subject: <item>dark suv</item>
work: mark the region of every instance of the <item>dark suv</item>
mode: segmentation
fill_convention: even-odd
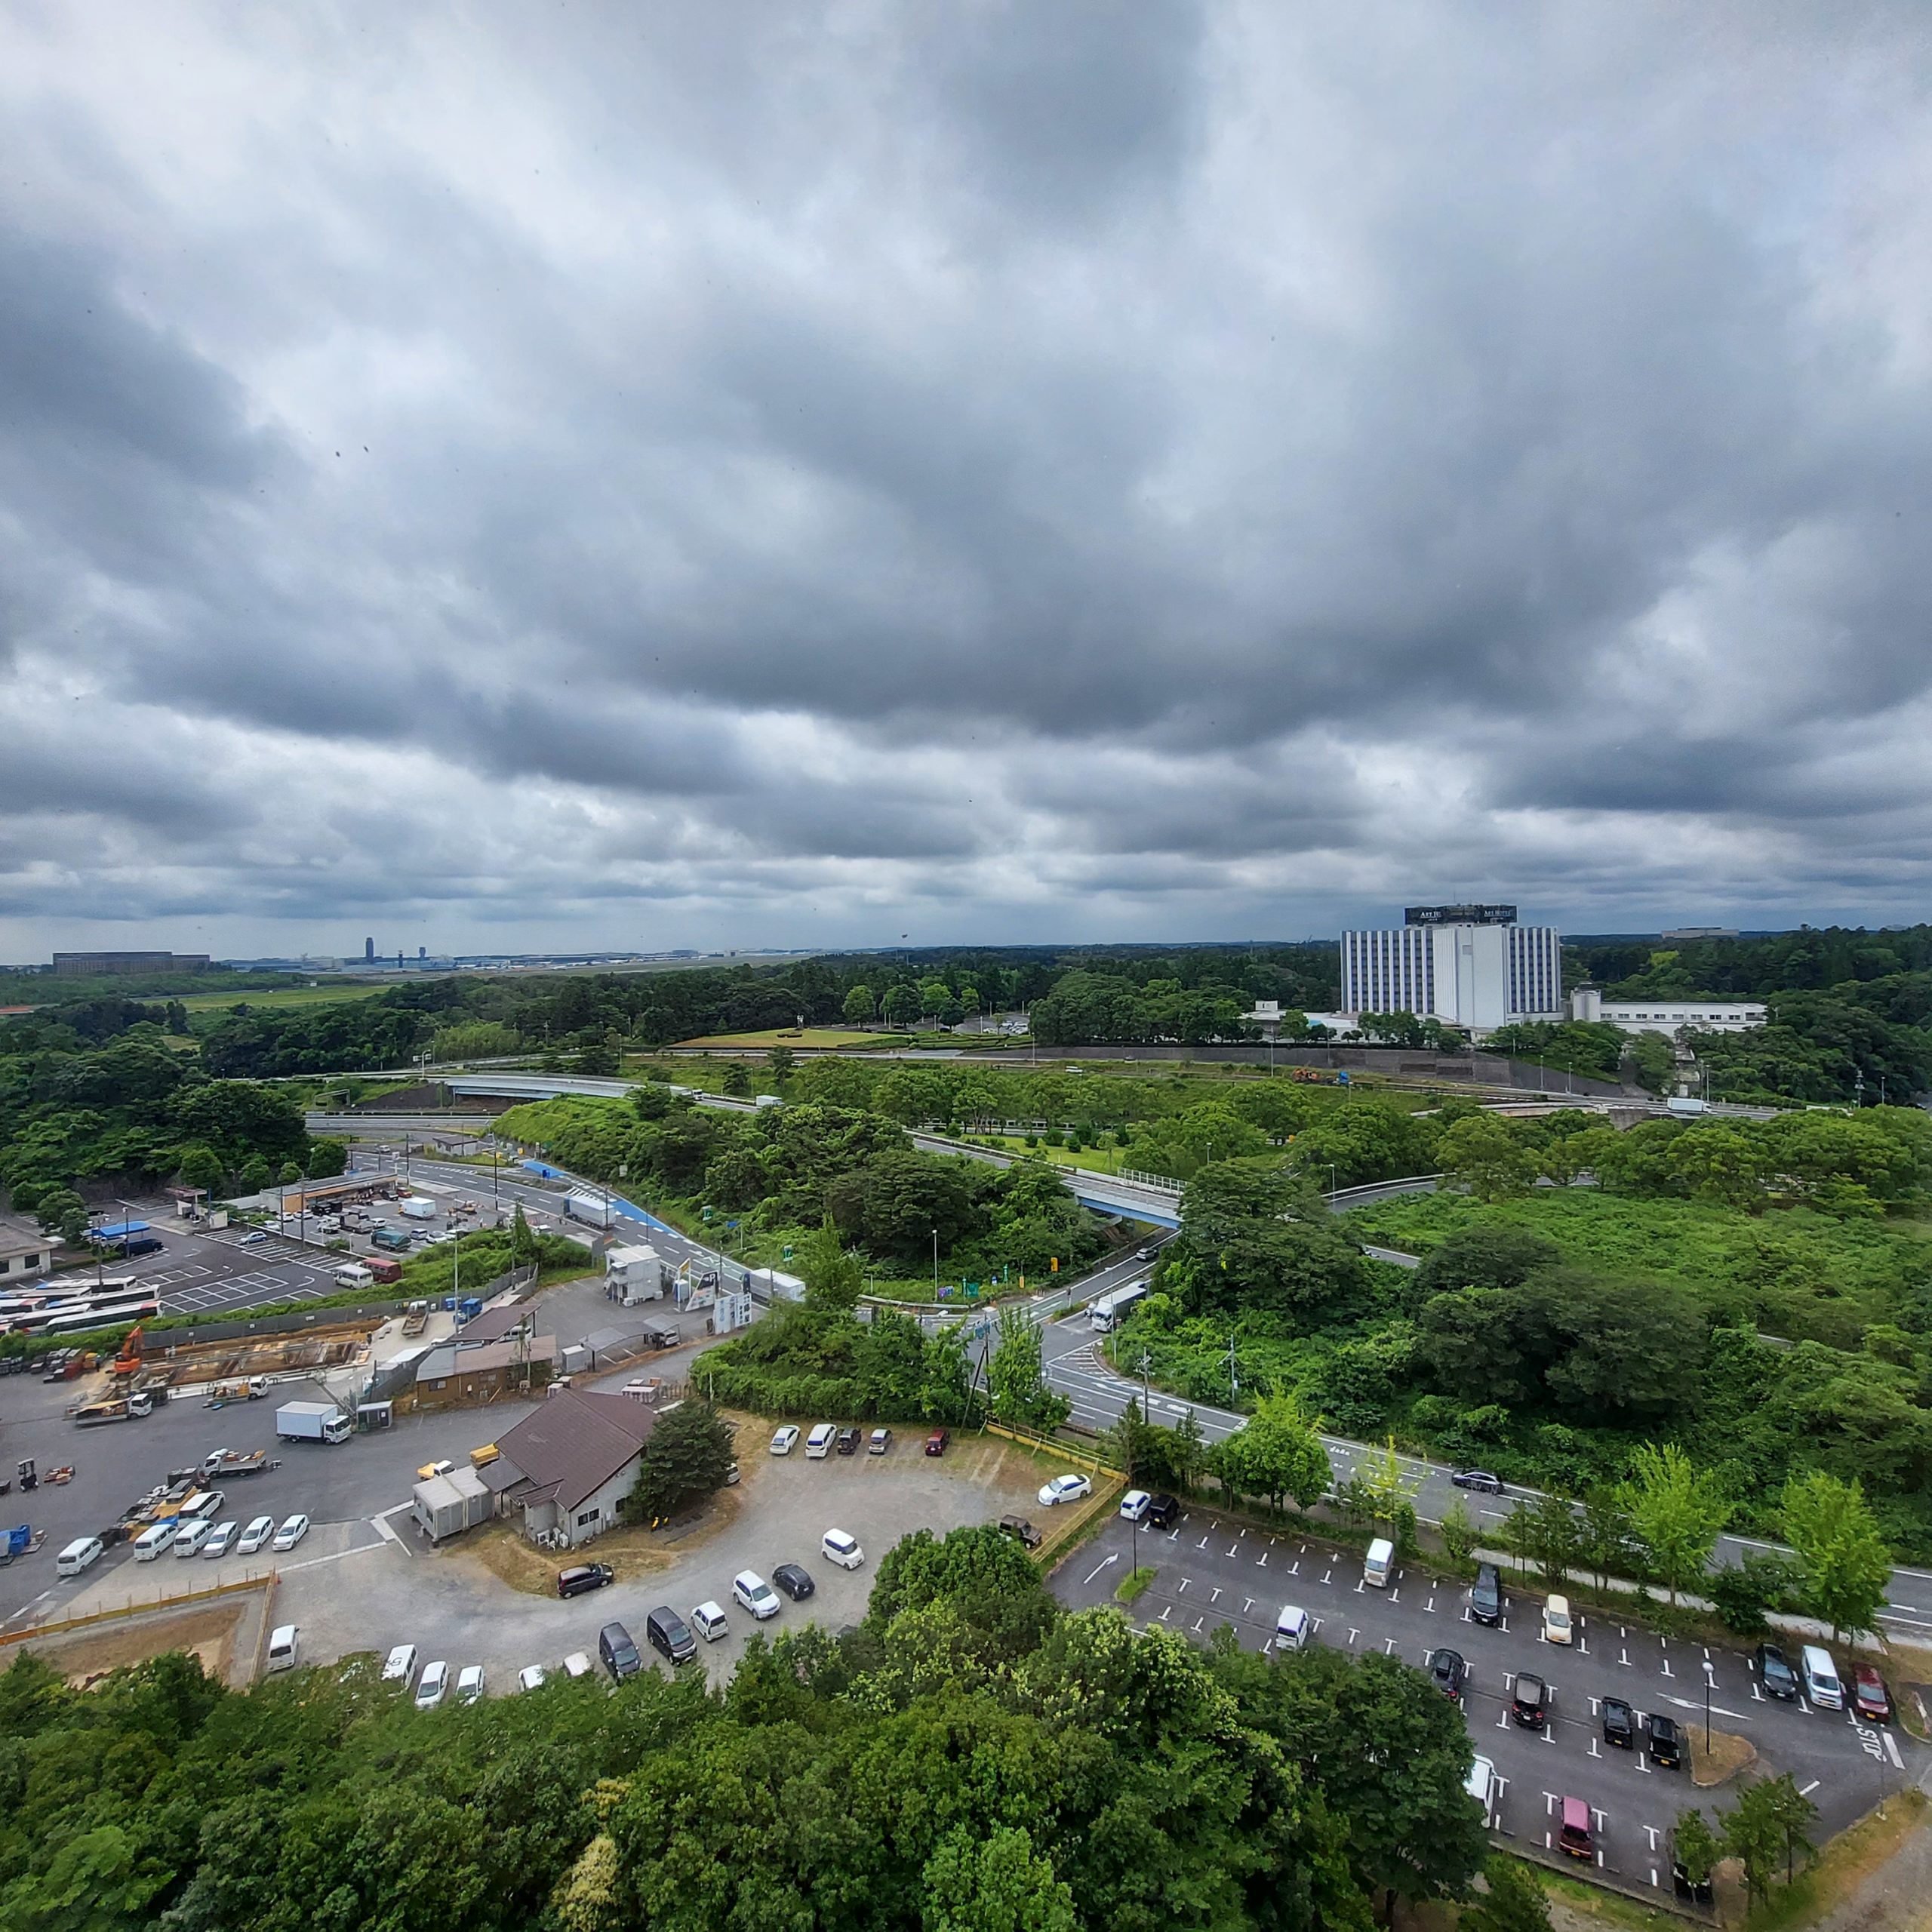
[[[1681,1728],[1672,1718],[1654,1713],[1647,1715],[1643,1720],[1645,1747],[1652,1763],[1668,1768],[1681,1767],[1684,1759],[1684,1737]]]
[[[1752,1654],[1752,1671],[1766,1695],[1788,1701],[1796,1700],[1800,1693],[1798,1676],[1778,1646],[1769,1644],[1759,1644]]]
[[[1143,1520],[1151,1528],[1164,1531],[1172,1528],[1180,1514],[1180,1505],[1177,1499],[1171,1494],[1163,1492],[1154,1494],[1149,1501]]]
[[[1469,1611],[1473,1621],[1492,1627],[1500,1623],[1504,1610],[1504,1599],[1497,1567],[1491,1562],[1480,1563],[1469,1595]]]
[[[614,1572],[609,1566],[599,1563],[575,1566],[562,1570],[558,1574],[556,1586],[558,1596],[566,1598],[606,1586],[614,1580]]]
[[[1511,1712],[1515,1723],[1526,1727],[1540,1730],[1546,1722],[1548,1693],[1546,1686],[1539,1677],[1527,1673],[1517,1675],[1512,1687]]]
[[[838,1455],[848,1457],[856,1454],[861,1441],[861,1432],[854,1426],[840,1429],[836,1438],[835,1447]]]

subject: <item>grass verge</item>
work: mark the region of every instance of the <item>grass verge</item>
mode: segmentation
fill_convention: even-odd
[[[1151,1585],[1157,1573],[1155,1566],[1143,1566],[1130,1572],[1120,1583],[1115,1592],[1115,1600],[1123,1604],[1132,1604]]]
[[[1744,1921],[1745,1932],[1782,1932],[1814,1923],[1844,1903],[1899,1852],[1911,1834],[1925,1827],[1927,1800],[1921,1790],[1912,1787],[1888,1798],[1830,1841],[1807,1868],[1751,1912]]]

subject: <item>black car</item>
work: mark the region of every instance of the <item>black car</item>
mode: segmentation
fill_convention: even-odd
[[[1752,1653],[1752,1670],[1765,1695],[1789,1701],[1796,1700],[1799,1694],[1798,1678],[1777,1645],[1760,1643]]]
[[[1460,1653],[1447,1647],[1438,1648],[1431,1653],[1427,1666],[1434,1683],[1452,1700],[1460,1700],[1466,1675],[1466,1664]]]
[[[861,1441],[861,1432],[854,1426],[841,1429],[838,1434],[835,1444],[837,1453],[841,1456],[851,1456],[857,1452]]]
[[[1001,1518],[998,1525],[999,1532],[1021,1543],[1023,1547],[1030,1549],[1038,1547],[1042,1541],[1041,1534],[1030,1521],[1016,1515],[1006,1515]]]
[[[644,1668],[641,1656],[625,1626],[620,1623],[614,1622],[603,1627],[599,1637],[599,1653],[614,1681],[619,1681],[639,1672]],[[691,1646],[694,1650],[694,1639]]]
[[[1603,1735],[1606,1743],[1624,1749],[1635,1749],[1636,1728],[1635,1715],[1629,1704],[1620,1697],[1608,1697],[1601,1701],[1601,1714]]]
[[[1484,1562],[1479,1564],[1469,1594],[1469,1609],[1472,1620],[1484,1625],[1494,1626],[1500,1623],[1505,1605],[1499,1572],[1495,1564]]]
[[[1543,1681],[1532,1674],[1518,1674],[1515,1679],[1512,1693],[1512,1715],[1517,1724],[1534,1729],[1541,1729],[1546,1721],[1548,1692]]]
[[[1653,1764],[1668,1768],[1681,1767],[1684,1758],[1684,1734],[1675,1719],[1658,1714],[1650,1714],[1644,1719],[1644,1746]]]
[[[810,1574],[798,1564],[788,1562],[778,1564],[772,1572],[772,1582],[794,1600],[799,1601],[812,1595],[815,1590],[815,1583]]]
[[[1180,1513],[1180,1503],[1172,1494],[1161,1492],[1151,1496],[1143,1518],[1143,1521],[1149,1527],[1165,1531],[1172,1527]]]
[[[1712,1887],[1709,1877],[1693,1881],[1684,1864],[1673,1855],[1672,1866],[1674,1892],[1677,1897],[1707,1906],[1715,1902]]]
[[[608,1566],[600,1563],[575,1566],[560,1571],[556,1579],[557,1595],[561,1598],[568,1598],[606,1586],[614,1580],[614,1571]]]
[[[1480,1469],[1467,1469],[1452,1472],[1452,1482],[1455,1487],[1486,1494],[1500,1495],[1505,1493],[1505,1487],[1500,1478],[1491,1472]]]

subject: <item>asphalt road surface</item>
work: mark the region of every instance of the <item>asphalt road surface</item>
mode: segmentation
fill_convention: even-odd
[[[1118,1518],[1061,1568],[1052,1587],[1072,1607],[1112,1601],[1116,1584],[1139,1561],[1157,1574],[1131,1613],[1143,1624],[1164,1624],[1201,1641],[1225,1623],[1247,1649],[1270,1651],[1279,1611],[1292,1603],[1315,1619],[1315,1641],[1355,1653],[1381,1649],[1421,1667],[1438,1646],[1454,1648],[1469,1667],[1463,1707],[1475,1752],[1494,1764],[1499,1780],[1492,1823],[1503,1836],[1547,1846],[1553,1839],[1562,1798],[1581,1797],[1592,1807],[1599,1864],[1629,1884],[1668,1890],[1671,1881],[1665,1835],[1677,1812],[1692,1804],[1728,1802],[1728,1786],[1700,1798],[1685,1770],[1669,1770],[1603,1740],[1598,1705],[1607,1696],[1702,1727],[1708,1685],[1713,1728],[1747,1738],[1757,1753],[1753,1774],[1789,1771],[1820,1811],[1823,1835],[1840,1830],[1888,1792],[1903,1788],[1932,1757],[1898,1727],[1872,1727],[1847,1715],[1763,1698],[1740,1653],[1668,1641],[1651,1632],[1592,1617],[1582,1622],[1574,1646],[1549,1645],[1541,1636],[1540,1600],[1512,1592],[1498,1628],[1469,1620],[1463,1587],[1404,1568],[1384,1590],[1365,1586],[1360,1553],[1189,1509],[1169,1534],[1140,1530]],[[1540,1675],[1550,1687],[1546,1725],[1533,1731],[1513,1722],[1508,1700],[1518,1672]]]

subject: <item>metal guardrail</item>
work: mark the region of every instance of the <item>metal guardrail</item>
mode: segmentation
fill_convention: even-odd
[[[164,1611],[278,1585],[280,1572],[272,1569],[247,1578],[226,1582],[174,1595],[148,1600],[130,1599],[125,1604],[0,1632],[0,1645],[25,1641],[123,1618]]]

